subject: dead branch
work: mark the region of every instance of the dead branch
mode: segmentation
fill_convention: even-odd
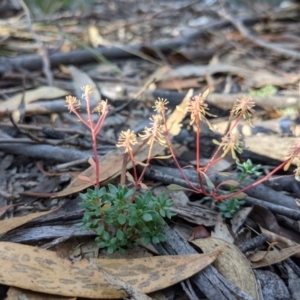
[[[52,54],[49,57],[52,68],[57,67],[62,64],[68,65],[69,64],[79,65],[97,60],[94,54],[102,56],[108,59],[122,59],[135,57],[134,53],[138,52],[143,53],[142,47],[146,45],[134,45],[136,46],[110,47],[111,48],[99,47],[92,52],[88,50],[76,50],[65,53],[60,52]],[[205,35],[206,30],[215,30],[221,28],[225,28],[231,24],[227,21],[216,21],[203,27],[198,31],[183,37],[178,38],[162,43],[154,43],[146,47],[151,48],[155,48],[165,54],[169,53],[173,50],[183,45],[187,45]],[[27,55],[12,58],[0,57],[0,74],[8,73],[14,70],[26,69],[29,70],[40,70],[43,66],[41,55]],[[244,24],[253,24],[264,17],[257,18],[255,17],[243,18]]]
[[[244,38],[248,40],[254,44],[278,54],[282,55],[286,57],[290,57],[294,59],[299,59],[300,57],[300,52],[287,49],[264,41],[258,37],[253,35],[244,25],[243,21],[236,18],[232,16],[224,9],[224,12],[219,12],[219,15],[231,23],[240,33]]]

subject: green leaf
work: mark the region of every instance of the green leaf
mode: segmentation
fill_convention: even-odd
[[[225,218],[231,218],[232,216],[232,214],[228,212],[227,212],[225,213],[224,214]]]
[[[116,244],[117,240],[117,238],[115,237],[110,240],[110,245],[112,245]]]
[[[146,233],[150,232],[150,229],[146,226],[142,228],[142,232]]]
[[[149,213],[152,217],[152,220],[158,221],[160,218],[161,220],[161,218],[158,212],[154,211],[150,211]]]
[[[127,199],[134,195],[135,191],[135,189],[129,189],[124,196],[124,199]]]
[[[161,242],[165,242],[167,239],[165,235],[163,234],[159,234],[158,237],[160,241]]]
[[[166,213],[164,209],[160,209],[159,212],[162,217],[165,217],[166,215]]]
[[[152,199],[153,196],[152,195],[151,191],[147,191],[144,196],[143,198],[145,202],[145,203],[149,203]]]
[[[130,206],[128,209],[129,215],[132,217],[136,215],[137,213],[137,211],[135,207],[134,206]]]
[[[143,200],[140,195],[139,195],[135,197],[135,203],[137,207],[142,207],[143,205]]]
[[[107,253],[110,254],[112,254],[114,251],[115,250],[114,247],[108,247],[107,249]]]
[[[170,210],[166,210],[165,213],[166,211],[166,215],[168,219],[171,219],[172,217],[172,212],[171,214]]]
[[[151,240],[150,241],[150,237],[144,237],[143,242],[145,245],[149,245]]]
[[[152,220],[153,219],[151,215],[152,214],[146,213],[144,214],[143,215],[143,220],[146,222],[148,222]]]
[[[106,247],[106,243],[104,242],[100,242],[97,244],[99,248],[105,248]]]
[[[153,238],[152,236],[152,241],[154,244],[158,244],[160,241],[159,237],[155,236]]]
[[[124,236],[124,232],[122,230],[118,229],[116,235],[117,239],[122,240],[123,240]]]
[[[129,226],[133,227],[134,226],[135,226],[138,220],[139,219],[135,216],[131,217],[129,219]]]
[[[121,213],[118,217],[118,223],[121,225],[125,224],[127,220],[127,219],[126,215],[122,214]]]
[[[103,235],[103,239],[106,241],[110,240],[110,234],[106,231],[104,231]]]
[[[111,225],[113,222],[113,220],[110,216],[106,215],[106,217],[105,215],[103,219],[105,223]]]
[[[111,184],[108,184],[109,191],[114,194],[116,194],[118,192],[118,188],[115,186]]]

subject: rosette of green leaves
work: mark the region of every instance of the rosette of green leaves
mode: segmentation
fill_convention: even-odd
[[[105,186],[100,189],[88,189],[85,194],[80,194],[83,201],[79,205],[85,209],[84,217],[79,225],[86,229],[91,229],[95,231],[97,235],[96,240],[98,243],[99,248],[107,248],[108,253],[112,253],[116,250],[123,252],[125,248],[131,248],[138,245],[142,242],[146,245],[150,243],[158,243],[167,240],[161,232],[165,222],[163,218],[169,218],[173,217],[169,209],[174,203],[166,198],[164,194],[155,198],[149,190],[144,194],[136,195],[135,189],[129,189],[125,186],[120,185],[116,186],[109,184],[107,192]],[[135,199],[131,203],[132,198]]]

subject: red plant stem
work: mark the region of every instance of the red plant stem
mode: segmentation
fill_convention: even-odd
[[[197,127],[196,135],[196,168],[198,176],[199,181],[199,183],[201,179],[201,175],[199,171],[200,169],[200,149],[201,151],[200,138],[201,130],[200,126],[199,117],[197,117],[196,122],[196,129]]]
[[[100,170],[99,169],[99,161],[97,149],[97,133],[95,133],[95,131],[93,127],[92,117],[90,112],[89,103],[89,97],[90,96],[86,95],[87,107],[89,123],[85,121],[82,117],[78,112],[74,106],[72,106],[72,111],[85,126],[90,129],[92,138],[93,149],[95,164],[95,169],[96,177],[95,186],[100,187],[100,185],[99,180],[100,182],[99,174]]]
[[[146,164],[143,169],[143,170],[140,175],[139,177],[136,185],[138,186],[140,183],[146,171],[148,165],[149,165],[151,158],[152,148],[153,150],[154,139],[151,139],[150,143],[149,148]]]
[[[95,169],[96,177],[95,186],[98,188],[100,188],[100,180],[99,176],[100,170],[98,154],[97,149],[97,131],[96,133],[94,124],[90,107],[90,98],[87,87],[84,91],[85,95],[84,97],[86,101],[87,107],[88,120],[89,126],[88,126],[91,132],[92,139],[93,149],[95,164]]]
[[[103,110],[102,114],[98,120],[97,125],[96,123],[95,129],[96,135],[99,133],[102,128],[103,125],[107,115],[109,111],[108,105],[106,103],[104,107],[103,106]]]
[[[198,116],[197,115],[196,122],[196,126],[197,130],[196,133],[196,168],[198,177],[199,185],[200,183],[201,193],[202,193],[207,196],[209,196],[208,195],[204,186],[201,171],[201,164],[200,159],[201,161],[201,145],[200,141],[201,131],[200,120]]]
[[[214,199],[219,202],[225,199],[227,199],[233,197],[238,194],[247,190],[260,184],[264,182],[269,178],[276,172],[285,166],[290,160],[291,159],[287,159],[278,166],[272,171],[268,174],[259,180],[253,183],[248,186],[241,189],[240,190],[226,195],[218,196],[215,193],[213,196]]]
[[[76,108],[72,105],[71,111],[75,114],[82,123],[88,128],[90,128],[90,127],[89,123],[85,121],[81,115],[77,112]]]
[[[162,112],[162,116],[165,129],[165,135],[168,145],[170,152],[175,163],[182,176],[188,184],[195,192],[200,193],[203,191],[194,186],[189,180],[183,171],[177,159],[173,150],[171,140],[169,134],[168,128],[167,127],[167,123],[166,119],[165,112]]]

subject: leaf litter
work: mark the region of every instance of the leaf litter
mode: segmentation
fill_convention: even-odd
[[[100,160],[101,184],[118,182],[123,158],[122,152],[115,149],[116,139],[123,127],[135,128],[137,133],[148,125],[149,111],[157,97],[165,98],[170,102],[169,125],[175,123],[170,133],[177,136],[181,149],[177,152],[188,174],[191,166],[196,167],[197,161],[190,153],[196,146],[193,128],[183,113],[173,109],[195,93],[211,90],[207,100],[211,113],[221,116],[228,115],[235,100],[249,92],[258,106],[253,122],[258,125],[256,131],[247,129],[244,123],[239,129],[244,135],[244,143],[248,149],[238,158],[245,160],[249,158],[263,165],[265,174],[284,160],[289,143],[299,141],[299,66],[292,60],[298,57],[297,35],[298,25],[293,20],[300,14],[297,5],[273,10],[269,7],[257,10],[256,3],[251,4],[254,11],[260,11],[246,20],[243,16],[234,18],[216,4],[208,4],[215,13],[208,18],[201,3],[172,3],[168,5],[155,2],[155,6],[145,3],[123,3],[116,1],[116,10],[102,3],[95,4],[92,10],[73,15],[55,12],[42,18],[50,23],[40,23],[39,16],[33,14],[31,21],[37,36],[33,35],[23,18],[13,22],[2,8],[0,13],[6,17],[0,37],[4,60],[0,67],[1,78],[0,127],[0,158],[4,164],[0,171],[0,202],[4,219],[0,221],[2,237],[17,235],[29,228],[33,237],[46,220],[52,220],[48,228],[64,225],[71,228],[80,220],[72,217],[72,212],[65,213],[65,218],[55,219],[53,209],[72,201],[78,205],[73,195],[91,186],[83,178],[94,178],[93,167],[87,167],[91,146],[90,134],[81,125],[75,117],[68,114],[63,97],[70,94],[80,97],[80,86],[88,84],[92,86],[97,99],[108,98],[112,109],[104,128],[104,134],[98,137],[98,153],[103,156]],[[191,276],[215,260],[214,265],[225,278],[256,299],[259,288],[246,257],[251,261],[253,268],[272,265],[285,261],[291,264],[296,275],[297,263],[293,258],[299,256],[299,229],[296,223],[299,219],[298,209],[299,186],[293,176],[282,179],[280,174],[268,182],[268,188],[262,185],[247,194],[246,202],[251,210],[241,214],[231,233],[228,223],[221,226],[215,208],[211,207],[188,186],[184,186],[173,170],[170,175],[156,172],[149,175],[141,187],[150,188],[158,182],[185,193],[191,199],[173,208],[177,215],[177,230],[186,225],[196,232],[201,226],[219,237],[222,253],[188,256],[144,258],[148,269],[138,269],[142,262],[107,258],[99,263],[105,270],[123,282],[122,272],[132,266],[137,278],[129,284],[144,293],[164,288]],[[69,276],[75,265],[84,273],[96,272],[80,253],[73,262],[57,257],[55,253],[24,245],[1,242],[3,260],[1,271],[3,284],[40,292],[64,295],[71,297],[83,296],[84,287],[75,285],[76,277]],[[202,152],[209,163],[213,146],[210,141],[219,139],[229,125],[220,118],[210,120],[215,129],[223,127],[219,132],[211,133],[203,125],[201,143]],[[233,160],[225,155],[221,169],[212,170],[205,180],[208,189],[213,189],[218,185],[225,189],[234,187],[237,178],[226,178],[221,185],[215,173],[222,171],[233,172]],[[85,275],[87,280],[95,280],[94,285],[104,284],[100,294],[123,298],[125,293],[112,288],[98,271],[96,279]],[[75,177],[67,186],[63,179],[52,183],[46,175],[57,171],[73,173]],[[51,69],[34,51],[44,53],[40,42],[59,46],[50,50]],[[265,234],[274,249],[270,250],[265,242],[258,242],[254,239],[258,233]],[[211,250],[218,244],[215,237],[199,240]],[[58,281],[47,273],[52,267],[60,274],[71,272]],[[169,158],[162,146],[154,146],[154,154],[158,157]],[[47,170],[43,175],[33,163],[37,159],[42,159]],[[58,142],[62,147],[53,147],[55,131],[66,134]],[[148,158],[145,147],[135,156],[142,164]],[[6,114],[20,112],[16,125],[11,123]],[[86,25],[83,21],[96,16],[101,22],[99,29],[96,23]],[[6,297],[13,299],[23,291],[11,288]],[[32,286],[28,278],[38,279],[43,284]],[[243,255],[234,244],[251,250]],[[54,22],[59,22],[65,31],[62,36]],[[46,232],[39,245],[48,243]],[[52,282],[56,284],[57,292],[50,291]],[[45,124],[49,125],[51,134],[41,127]],[[261,18],[270,18],[268,24],[260,22]],[[54,86],[46,86],[54,75]],[[167,271],[163,270],[160,262],[167,263]],[[31,189],[30,182],[37,186],[37,192]],[[38,295],[31,294],[27,299],[37,299]],[[94,298],[99,298],[98,294],[89,291]],[[281,191],[271,193],[269,187]],[[143,278],[150,289],[143,287]],[[8,57],[5,53],[13,53],[15,57]],[[162,275],[164,280],[153,280]],[[206,298],[215,299],[207,292]],[[284,284],[278,275],[279,284]],[[167,166],[168,162],[159,161]],[[15,283],[17,278],[21,285]]]

